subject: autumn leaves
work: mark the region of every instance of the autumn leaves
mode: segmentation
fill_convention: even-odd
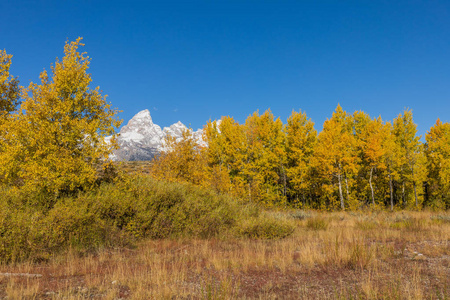
[[[113,133],[120,123],[115,117],[117,111],[112,109],[97,89],[90,89],[91,77],[88,72],[90,59],[85,54],[77,51],[83,45],[80,38],[73,42],[67,42],[64,49],[65,55],[61,61],[57,60],[51,68],[51,75],[44,71],[40,74],[41,83],[31,83],[28,88],[23,88],[22,93],[23,102],[17,107],[18,93],[4,93],[3,90],[10,90],[15,83],[8,72],[10,57],[2,55],[1,83],[2,89],[2,122],[0,130],[1,143],[0,148],[0,179],[2,183],[34,190],[43,190],[56,195],[62,191],[70,191],[91,186],[96,180],[96,165],[107,160],[110,152],[115,145],[113,141],[110,145],[104,142],[105,135]]]
[[[302,112],[293,112],[285,125],[269,111],[261,115],[257,112],[249,116],[244,124],[238,124],[232,117],[224,117],[219,121],[208,122],[205,127],[204,138],[209,146],[205,148],[196,145],[188,131],[178,144],[169,141],[171,147],[156,160],[151,170],[154,177],[189,182],[213,188],[219,192],[230,193],[241,198],[259,202],[268,206],[279,205],[288,205],[326,209],[357,209],[365,206],[395,208],[433,206],[443,208],[450,206],[449,192],[450,172],[450,125],[437,122],[427,135],[425,145],[420,141],[411,111],[407,109],[392,122],[384,122],[379,118],[372,118],[361,110],[349,115],[339,105],[330,118],[324,122],[322,131],[317,135],[313,122]]]
[[[450,208],[450,125],[438,120],[426,136],[426,143],[421,142],[410,110],[406,110],[391,122],[385,122],[380,118],[373,118],[361,110],[350,114],[338,106],[329,119],[324,122],[322,131],[318,134],[312,122],[304,112],[292,112],[285,125],[268,110],[262,114],[256,112],[248,117],[244,124],[240,124],[231,117],[223,117],[218,121],[210,121],[204,127],[204,138],[208,146],[204,147],[196,143],[188,130],[179,142],[170,137],[166,142],[166,150],[153,162],[152,175],[157,178],[173,181],[188,182],[269,206],[287,206],[350,210],[368,206],[379,208],[419,208],[425,206],[440,208]],[[0,51],[0,183],[11,186],[45,191],[56,195],[89,187],[96,181],[96,167],[108,161],[109,154],[117,146],[113,137],[110,143],[105,142],[104,137],[113,133],[120,123],[115,117],[117,110],[112,109],[97,89],[90,89],[89,58],[77,49],[83,45],[80,39],[65,44],[63,60],[55,62],[50,75],[43,71],[40,84],[31,83],[28,88],[19,88],[17,79],[8,74],[12,56]]]

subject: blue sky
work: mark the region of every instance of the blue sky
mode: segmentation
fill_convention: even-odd
[[[82,36],[86,45],[83,49],[92,59],[91,70],[94,86],[99,86],[113,106],[123,111],[120,116],[126,122],[137,112],[146,108],[150,109],[154,122],[162,126],[167,126],[179,120],[195,129],[205,124],[207,120],[229,115],[241,122],[258,108],[262,112],[269,108],[285,122],[293,109],[306,111],[320,129],[324,120],[330,116],[338,103],[347,111],[364,110],[372,116],[381,115],[384,120],[391,120],[405,108],[412,108],[420,134],[425,134],[438,118],[450,122],[450,1],[193,1],[65,1],[0,1],[0,48],[14,55],[11,71],[25,86],[31,81],[38,81],[39,74],[44,68],[49,70],[56,57],[62,57],[64,42]]]

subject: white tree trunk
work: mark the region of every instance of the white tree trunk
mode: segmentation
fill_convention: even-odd
[[[372,182],[373,170],[373,166],[370,171],[369,185],[370,185],[371,192],[372,202],[373,206],[375,206],[374,193]]]

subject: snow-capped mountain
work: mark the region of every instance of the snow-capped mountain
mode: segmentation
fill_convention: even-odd
[[[189,130],[185,125],[180,122],[178,122],[162,130],[160,126],[153,123],[149,110],[146,109],[136,114],[127,124],[121,128],[117,139],[120,148],[114,151],[111,157],[112,160],[121,161],[133,161],[150,160],[157,154],[164,149],[164,145],[165,137],[168,135],[174,136],[177,140],[181,139],[183,130]],[[204,143],[202,139],[202,130],[200,129],[192,133],[197,142],[203,145]],[[109,140],[110,136],[106,139]]]

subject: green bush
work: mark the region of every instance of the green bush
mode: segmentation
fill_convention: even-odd
[[[5,262],[29,259],[39,260],[46,259],[55,253],[71,248],[81,252],[103,247],[130,245],[134,240],[142,238],[191,237],[204,238],[233,234],[253,238],[279,238],[287,236],[293,232],[294,226],[289,222],[268,214],[261,214],[258,207],[254,205],[245,205],[225,195],[219,195],[214,192],[190,185],[157,181],[143,175],[123,178],[113,183],[104,183],[92,190],[80,193],[74,196],[58,197],[46,195],[56,200],[50,208],[39,203],[47,203],[41,194],[30,199],[29,192],[3,188],[4,196],[0,200],[0,260]]]
[[[295,226],[292,221],[287,221],[289,220],[279,218],[275,218],[267,214],[261,214],[260,216],[243,219],[241,221],[235,229],[238,236],[256,239],[266,239],[283,238],[288,236],[292,234],[294,230]]]

